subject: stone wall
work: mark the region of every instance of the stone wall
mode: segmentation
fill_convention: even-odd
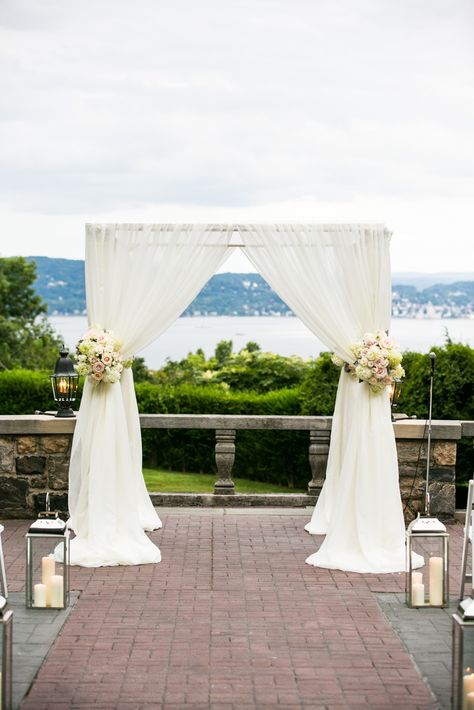
[[[36,416],[0,416],[0,518],[34,518],[39,510],[44,510],[46,491],[50,492],[52,509],[67,512],[68,467],[75,420]],[[433,422],[431,439],[430,476],[431,512],[444,520],[453,519],[455,511],[455,472],[457,440],[463,435],[474,435],[473,423],[447,422]],[[405,420],[394,423],[400,470],[400,486],[407,522],[423,509],[425,486],[427,445],[425,421]],[[227,426],[234,429],[255,428],[298,428],[307,429],[309,433],[310,458],[316,456],[313,450],[316,433],[330,430],[331,418],[315,417],[293,418],[263,418],[249,417],[200,415],[141,415],[141,428],[221,428]],[[314,505],[315,497],[301,495],[301,505]],[[327,456],[327,447],[322,447],[318,456]],[[235,496],[235,502],[229,498],[228,505],[237,504],[241,496]],[[320,476],[313,473],[313,485]],[[320,461],[315,469],[321,469]]]
[[[34,516],[39,510],[44,510],[46,491],[50,491],[51,505],[54,509],[67,510],[68,471],[72,434],[32,435],[9,435],[0,437],[0,514],[4,517],[17,518]]]

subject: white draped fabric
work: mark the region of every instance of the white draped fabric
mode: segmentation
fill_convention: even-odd
[[[306,529],[309,533],[327,535],[320,549],[306,560],[311,565],[357,572],[393,572],[405,570],[404,524],[399,488],[397,453],[391,417],[388,392],[373,394],[367,385],[358,383],[342,370],[335,405],[326,480],[311,520]],[[349,347],[365,333],[389,329],[391,301],[391,280],[389,254],[390,233],[382,226],[356,225],[245,225],[241,234],[245,252],[254,265],[271,286],[315,335],[340,357],[348,361],[352,359]]]
[[[86,229],[86,293],[89,324],[111,330],[122,343],[122,352],[125,358],[135,355],[164,332],[189,304],[226,258],[233,227],[214,225],[88,225]],[[71,563],[91,567],[107,565],[151,563],[160,561],[160,552],[143,531],[161,527],[161,522],[152,505],[143,480],[141,436],[132,372],[126,368],[119,383],[95,386],[86,381],[72,445],[69,487],[70,527],[77,533],[71,544]]]

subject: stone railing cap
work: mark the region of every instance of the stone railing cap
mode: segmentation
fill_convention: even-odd
[[[313,416],[221,415],[207,414],[140,414],[141,429],[164,428],[225,429],[300,430],[311,430],[330,431],[333,417]],[[42,415],[0,415],[0,435],[29,434],[61,434],[74,433],[76,418],[56,418],[54,414]],[[474,422],[462,422],[454,420],[432,420],[432,438],[439,440],[457,440],[464,436],[474,436]],[[407,419],[396,421],[393,426],[397,439],[419,439],[427,437],[427,420]]]

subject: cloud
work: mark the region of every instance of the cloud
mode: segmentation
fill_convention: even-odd
[[[32,243],[27,224],[35,224],[37,251],[48,250],[57,225],[79,225],[100,215],[134,214],[141,222],[146,214],[176,213],[180,222],[197,213],[207,215],[236,212],[243,215],[292,214],[320,221],[320,213],[338,214],[340,220],[355,219],[362,205],[371,212],[364,219],[394,221],[412,239],[414,223],[422,245],[438,239],[440,261],[445,223],[460,225],[456,238],[466,245],[462,227],[472,221],[474,91],[471,69],[474,60],[473,5],[469,0],[399,0],[318,0],[158,0],[112,0],[72,2],[57,0],[3,0],[0,16],[0,92],[7,98],[0,106],[0,180],[3,205],[0,215],[17,236],[17,249]]]

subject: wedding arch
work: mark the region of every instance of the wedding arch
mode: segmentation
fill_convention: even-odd
[[[302,321],[331,350],[346,361],[353,359],[349,347],[366,332],[389,329],[391,307],[390,234],[384,225],[345,224],[86,224],[86,293],[89,324],[113,331],[121,342],[124,358],[132,357],[161,335],[181,314],[236,246],[233,240],[238,234],[238,246],[272,287]],[[326,536],[320,548],[305,561],[312,565],[358,572],[391,572],[405,570],[404,527],[398,479],[398,466],[388,393],[373,394],[369,387],[354,380],[342,369],[334,412],[326,480],[306,531]],[[161,527],[161,521],[151,503],[142,475],[141,431],[131,369],[124,369],[119,383],[95,386],[86,381],[73,439],[69,483],[70,526],[76,534],[71,544],[71,563],[84,566],[123,565],[160,562],[160,551],[144,532]]]

